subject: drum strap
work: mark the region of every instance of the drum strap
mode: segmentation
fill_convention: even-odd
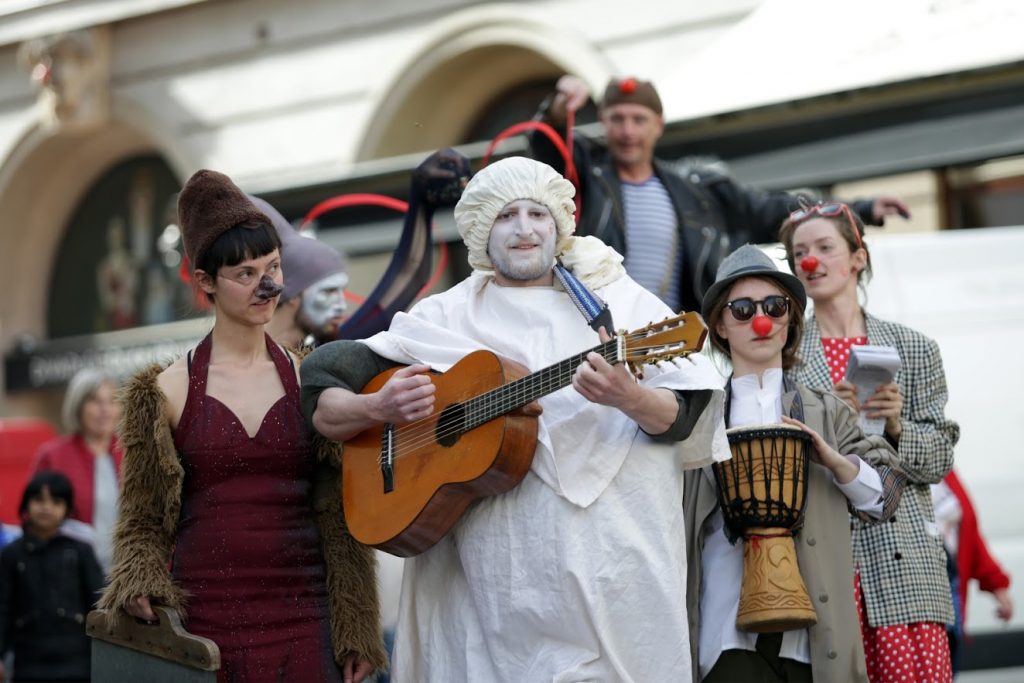
[[[789,412],[789,417],[804,422],[804,412],[801,395],[797,389],[797,385],[787,374],[783,374],[783,395],[790,393],[794,393],[794,399]],[[731,426],[729,422],[731,414],[731,386],[732,374],[725,386],[725,398],[724,413],[727,427]]]

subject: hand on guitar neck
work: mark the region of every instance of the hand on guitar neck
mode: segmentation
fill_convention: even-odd
[[[644,431],[650,434],[659,434],[666,431],[673,423],[678,411],[678,403],[673,393],[666,389],[650,389],[640,384],[624,363],[611,364],[596,352],[591,352],[577,368],[572,381],[574,388],[588,401],[617,408],[639,424]],[[600,342],[610,342],[612,338],[602,326],[599,330]]]

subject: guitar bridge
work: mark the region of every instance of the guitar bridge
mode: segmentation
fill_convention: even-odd
[[[394,425],[388,422],[385,426],[381,436],[381,452],[379,462],[380,467],[383,478],[384,489],[384,493],[388,493],[394,490],[394,443],[393,439]]]

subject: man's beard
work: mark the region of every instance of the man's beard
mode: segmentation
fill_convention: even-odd
[[[296,318],[299,326],[305,334],[314,336],[320,342],[335,339],[343,321],[345,309],[334,306],[329,310],[313,316],[307,311],[300,308]]]
[[[489,254],[494,270],[510,281],[530,281],[540,278],[553,267],[554,259],[554,241],[550,240],[546,244],[542,243],[540,252],[528,260],[514,260],[509,257],[513,250],[509,247],[497,254]]]

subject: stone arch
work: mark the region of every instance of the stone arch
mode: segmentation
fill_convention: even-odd
[[[82,131],[72,129],[53,132],[36,122],[28,124],[17,142],[7,151],[0,170],[0,242],[3,246],[3,267],[0,271],[0,291],[4,292],[0,330],[0,350],[6,353],[18,335],[27,334],[41,339],[46,333],[48,290],[54,258],[68,221],[83,196],[103,173],[121,161],[139,154],[157,154],[162,156],[180,178],[189,165],[180,152],[160,141],[170,138],[139,125],[145,119],[138,111],[116,103],[108,123]],[[4,412],[40,412],[38,407],[19,406],[24,400],[33,405],[47,397],[27,396],[23,399],[5,401]]]
[[[601,53],[579,36],[541,18],[540,13],[531,8],[496,5],[459,12],[434,24],[420,46],[389,77],[384,79],[357,154],[357,160],[362,161],[436,149],[458,142],[483,108],[504,91],[525,81],[556,77],[564,73],[573,73],[582,77],[597,91],[604,86],[613,69]]]

